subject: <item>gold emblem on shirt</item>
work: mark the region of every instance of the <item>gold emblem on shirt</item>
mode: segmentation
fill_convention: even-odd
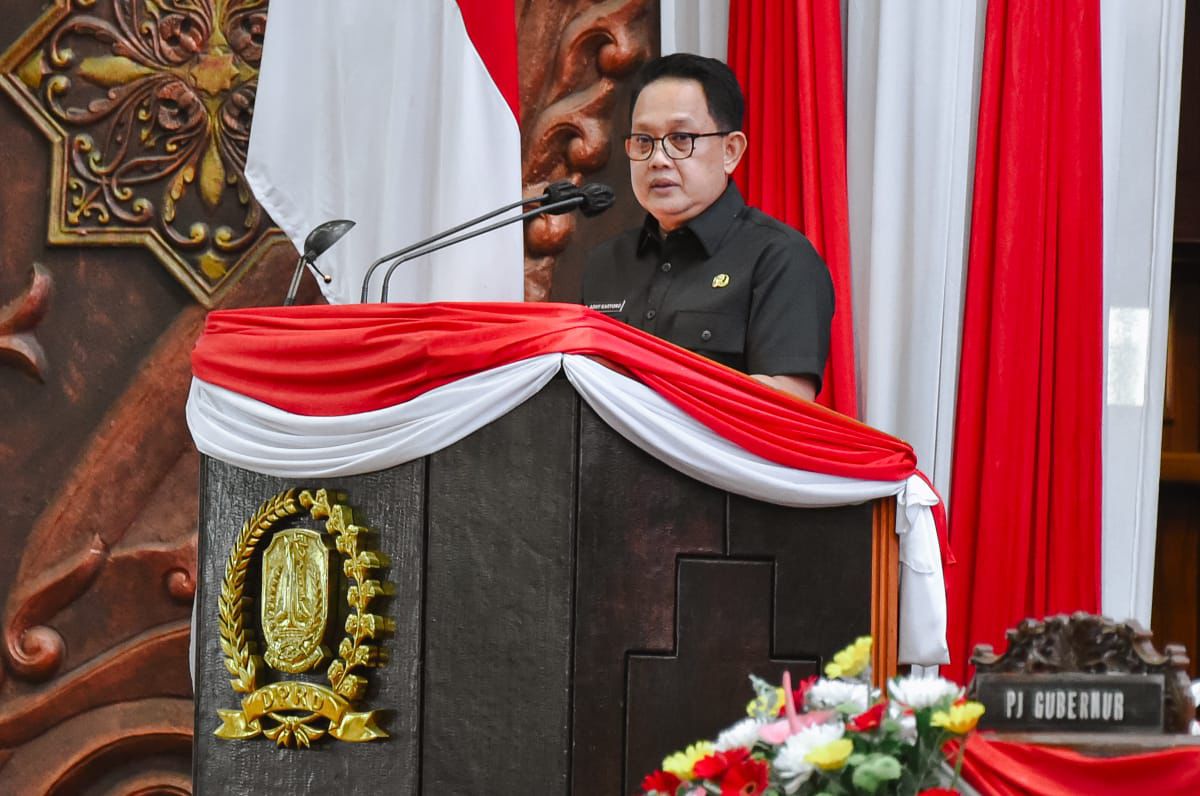
[[[725,273],[721,273],[714,277],[711,284],[712,288],[723,288],[729,285],[730,279],[729,275]]]

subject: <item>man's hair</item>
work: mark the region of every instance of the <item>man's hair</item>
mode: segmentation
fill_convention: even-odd
[[[742,129],[744,106],[742,90],[734,73],[726,64],[719,60],[689,53],[677,53],[650,60],[640,69],[633,80],[629,111],[631,120],[638,97],[645,87],[656,80],[667,78],[694,80],[700,84],[706,97],[708,111],[723,131],[733,131]]]

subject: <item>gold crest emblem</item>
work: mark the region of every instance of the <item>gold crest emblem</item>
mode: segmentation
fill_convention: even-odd
[[[233,692],[244,695],[239,710],[218,710],[221,725],[213,732],[222,739],[247,739],[262,735],[281,746],[306,746],[326,734],[343,741],[368,741],[387,737],[387,733],[377,725],[375,711],[356,711],[353,706],[365,693],[367,679],[358,670],[383,664],[387,657],[377,642],[396,627],[392,621],[371,611],[374,599],[392,593],[392,587],[374,572],[389,565],[386,556],[364,548],[370,529],[354,524],[352,509],[323,489],[316,492],[289,490],[267,500],[242,528],[229,555],[218,604],[220,641]],[[344,595],[350,610],[336,657],[327,667],[328,687],[307,681],[268,678],[267,668],[292,674],[310,670],[331,654],[322,644],[328,622],[332,588],[329,540],[343,557],[343,569],[348,584]],[[258,656],[246,626],[245,584],[256,553],[269,536],[261,561],[261,632],[267,648]],[[325,534],[305,528],[276,529],[278,524],[302,517],[306,508],[312,520],[325,520]],[[329,722],[324,727],[315,722],[322,718]]]
[[[266,663],[276,670],[291,673],[307,672],[327,656],[327,651],[321,644],[326,628],[329,598],[329,554],[319,533],[305,529],[289,529],[275,534],[262,556],[262,576],[261,623],[266,646],[264,657]]]
[[[729,275],[725,273],[721,273],[714,277],[711,284],[712,288],[723,288],[729,285],[730,281]]]

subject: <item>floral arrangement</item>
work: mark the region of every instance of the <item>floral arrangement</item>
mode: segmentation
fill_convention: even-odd
[[[963,752],[961,743],[951,775],[942,750],[948,741],[960,739],[972,732],[984,710],[982,704],[965,700],[960,686],[942,678],[902,677],[889,681],[886,696],[871,686],[871,637],[862,637],[837,654],[825,668],[825,678],[810,677],[794,688],[787,673],[780,688],[755,677],[750,678],[757,695],[747,706],[748,717],[723,730],[714,741],[700,741],[664,758],[662,768],[644,777],[641,790],[648,796],[753,796],[875,794],[942,796],[956,793]]]

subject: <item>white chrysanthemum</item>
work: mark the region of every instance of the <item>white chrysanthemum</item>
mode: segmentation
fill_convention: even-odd
[[[909,745],[913,745],[917,742],[918,736],[918,732],[916,719],[912,714],[907,714],[900,717],[898,721],[900,728],[899,740]]]
[[[894,679],[888,683],[888,691],[893,700],[907,707],[918,710],[952,702],[962,696],[963,689],[955,683],[939,677],[930,678],[917,676],[908,676]]]
[[[909,709],[902,706],[894,700],[888,703],[887,713],[888,717],[896,721],[899,726],[899,740],[910,745],[915,744],[918,736],[916,718]]]
[[[727,751],[737,748],[752,749],[758,739],[758,733],[761,723],[752,718],[746,718],[723,730],[719,735],[715,745],[716,751]]]
[[[868,684],[837,680],[819,679],[808,691],[806,697],[809,707],[817,709],[833,709],[843,705],[850,705],[857,713],[867,710],[870,695]]]
[[[794,794],[809,778],[814,770],[814,765],[806,760],[806,756],[813,750],[840,739],[844,733],[844,726],[839,722],[816,725],[803,729],[788,738],[780,748],[774,760],[773,765],[782,782],[786,794]]]

